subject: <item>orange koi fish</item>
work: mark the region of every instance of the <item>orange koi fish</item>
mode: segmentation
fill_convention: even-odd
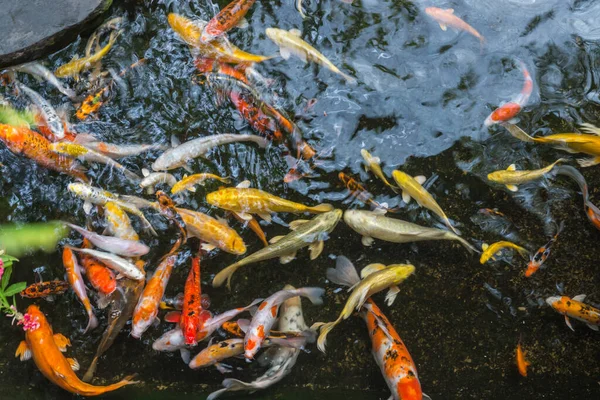
[[[139,339],[155,320],[158,313],[160,300],[162,299],[173,269],[177,256],[171,255],[164,259],[157,268],[152,277],[148,282],[138,302],[133,314],[131,335],[135,338]]]
[[[544,246],[539,249],[531,258],[526,269],[525,274],[526,277],[529,277],[539,270],[542,265],[550,255],[552,246],[557,240],[559,235],[564,228],[564,220],[558,228],[556,233],[552,239]]]
[[[569,318],[570,317],[583,322],[586,323],[589,328],[596,331],[600,330],[600,310],[584,303],[586,296],[585,294],[574,296],[572,299],[566,296],[555,296],[546,298],[546,303],[559,313],[565,316],[565,322],[570,329],[574,331]]]
[[[522,90],[518,96],[513,100],[503,105],[492,112],[486,119],[484,123],[486,127],[491,125],[510,121],[518,114],[527,103],[533,91],[533,81],[531,76],[524,63],[518,60],[519,65],[524,77],[524,82]]]
[[[75,255],[71,249],[66,246],[63,250],[63,264],[67,273],[67,278],[71,286],[84,307],[88,315],[88,324],[84,331],[84,333],[91,329],[98,327],[98,321],[95,315],[91,304],[86,292],[86,288],[80,273],[80,268]]]
[[[230,3],[208,22],[203,31],[200,40],[204,43],[211,41],[237,26],[244,17],[255,2],[255,0],[235,0]]]
[[[238,213],[233,212],[232,215],[241,223],[248,226],[258,237],[266,248],[269,244],[265,234],[257,220],[251,216],[251,219],[247,220],[243,219]]]
[[[116,288],[116,279],[114,273],[102,263],[94,258],[86,254],[80,254],[80,262],[85,272],[86,277],[88,281],[99,294],[100,298],[98,306],[103,309],[108,303],[108,296],[113,293]],[[82,248],[91,248],[93,247],[90,241],[86,238],[84,238]]]
[[[96,386],[82,382],[73,371],[79,369],[79,365],[75,359],[66,357],[62,354],[71,343],[63,334],[54,334],[45,316],[36,305],[30,305],[27,310],[27,314],[36,322],[36,326],[26,331],[25,340],[21,342],[15,354],[23,361],[32,358],[40,371],[46,378],[56,385],[71,393],[83,396],[95,396],[113,391],[127,385],[139,383],[132,380],[134,376],[129,376],[114,384],[106,386]]]
[[[532,364],[526,360],[525,355],[526,357],[526,352],[522,350],[521,344],[520,341],[516,349],[516,361],[519,373],[524,377],[527,377],[527,368]]]
[[[68,282],[57,280],[52,280],[54,281],[39,282],[29,285],[27,288],[20,292],[20,296],[28,298],[43,298],[55,295],[59,295],[64,293],[69,287]]]
[[[245,331],[240,325],[239,321],[226,321],[221,325],[221,329],[227,333],[231,335],[236,337],[243,338],[245,335]],[[244,322],[249,322],[246,320],[244,320]]]
[[[0,124],[0,139],[14,154],[21,154],[33,160],[38,164],[46,168],[70,175],[84,182],[90,182],[84,172],[85,170],[72,159],[62,156],[51,151],[49,147],[51,143],[41,135],[24,127],[15,127],[8,125]]]
[[[466,32],[477,38],[480,42],[482,47],[485,43],[485,39],[477,30],[460,18],[454,15],[454,10],[450,8],[448,9],[442,9],[435,7],[427,7],[425,10],[426,14],[433,18],[440,26],[443,31],[446,31],[448,27]]]
[[[369,297],[363,307],[362,315],[366,323],[372,342],[372,353],[392,394],[390,399],[399,400],[414,400],[431,399],[427,395],[422,393],[421,386],[418,377],[416,366],[407,348],[390,322],[373,301]]]
[[[379,203],[373,199],[373,195],[369,192],[359,183],[355,179],[348,175],[342,172],[338,173],[338,177],[350,192],[352,197],[354,197],[364,204],[367,204],[371,206],[376,209],[379,209],[387,211],[391,211],[393,210],[388,208],[387,204],[383,204]]]
[[[184,336],[185,345],[197,345],[197,334],[201,329],[200,313],[203,311],[201,305],[200,258],[197,256],[192,258],[192,265],[185,284],[184,291],[184,298],[183,307],[179,324]]]

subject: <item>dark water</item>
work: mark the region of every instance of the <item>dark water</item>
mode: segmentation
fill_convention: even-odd
[[[249,14],[250,28],[231,32],[231,41],[244,50],[259,54],[274,54],[278,49],[264,34],[265,27],[300,28],[303,37],[343,70],[358,78],[359,86],[350,86],[327,69],[279,58],[256,66],[259,72],[277,83],[264,97],[292,115],[303,115],[308,99],[319,100],[299,124],[306,138],[321,154],[322,162],[314,177],[287,185],[281,182],[288,169],[280,148],[259,149],[245,145],[223,146],[192,166],[194,170],[232,176],[236,182],[249,179],[255,187],[303,203],[331,202],[341,209],[361,205],[342,202],[348,193],[336,178],[339,170],[359,176],[379,201],[402,206],[401,218],[428,226],[442,226],[431,214],[411,203],[408,207],[386,187],[362,170],[360,149],[364,148],[381,158],[386,174],[401,166],[406,173],[436,177],[429,189],[466,238],[477,245],[507,239],[536,251],[554,232],[554,221],[564,221],[566,227],[544,270],[528,280],[523,276],[524,262],[519,259],[482,265],[458,245],[440,242],[400,245],[378,242],[371,249],[362,248],[360,237],[341,222],[326,243],[324,255],[312,262],[303,250],[295,261],[282,267],[275,259],[240,272],[233,279],[233,292],[209,287],[213,275],[236,258],[220,252],[203,260],[203,291],[211,296],[216,313],[273,293],[285,284],[326,286],[328,293],[323,308],[304,304],[307,322],[334,320],[347,298],[325,279],[325,268],[333,266],[332,256],[344,254],[361,267],[373,262],[389,264],[411,260],[418,273],[403,284],[395,305],[383,308],[405,342],[417,365],[423,390],[434,399],[591,399],[600,396],[600,346],[597,334],[578,322],[573,333],[543,301],[549,295],[587,293],[592,304],[600,304],[597,242],[600,235],[586,220],[576,186],[563,178],[526,184],[515,195],[486,182],[486,174],[514,163],[524,169],[535,169],[567,155],[549,148],[520,143],[501,128],[484,129],[483,121],[494,108],[515,96],[522,88],[522,76],[515,63],[517,57],[527,65],[536,85],[518,125],[530,133],[571,132],[582,122],[599,123],[599,77],[600,3],[593,1],[534,0],[417,2],[368,0],[350,5],[337,1],[304,1],[309,18],[302,20],[291,1],[256,2]],[[103,65],[119,70],[144,57],[147,64],[125,77],[126,86],[101,111],[98,119],[78,124],[77,129],[115,143],[169,143],[172,134],[183,141],[208,134],[249,130],[229,105],[216,106],[211,89],[191,83],[194,69],[189,51],[167,24],[168,11],[209,20],[215,10],[205,2],[165,1],[113,6],[112,15],[126,17],[125,30]],[[292,374],[274,388],[248,398],[387,399],[389,393],[369,352],[370,344],[363,321],[351,317],[329,335],[327,355],[316,351],[301,355]],[[151,342],[172,327],[165,323],[149,330],[140,342],[128,336],[128,327],[98,364],[98,382],[111,381],[136,371],[145,384],[116,392],[106,398],[199,398],[220,386],[222,375],[213,369],[191,371],[177,355],[153,352]],[[83,224],[86,218],[80,201],[65,191],[70,179],[35,166],[0,146],[0,223],[64,219]],[[22,363],[12,356],[23,334],[3,319],[0,331],[0,380],[3,392],[21,398],[70,398],[39,374],[32,362]],[[41,303],[56,331],[70,337],[74,345],[68,352],[87,368],[102,331],[83,336],[86,315],[72,293],[51,304]],[[482,54],[477,40],[468,34],[444,31],[422,11],[426,5],[452,9],[488,39]],[[45,279],[63,276],[59,253],[22,258],[16,277],[33,282],[33,268],[40,268]],[[95,184],[116,193],[145,194],[120,176],[96,167],[91,174]],[[514,351],[520,335],[532,365],[528,379],[519,377],[514,362]],[[44,61],[52,68],[83,52],[86,37]],[[182,291],[190,260],[182,258],[166,291],[170,296]],[[250,380],[262,374],[261,367],[234,360],[236,378]],[[23,75],[22,79],[58,106],[65,101],[55,90]],[[590,185],[592,200],[600,201],[598,167],[582,170]],[[497,208],[507,216],[504,225],[478,215],[479,208]],[[204,203],[201,189],[187,201],[187,207],[221,215]],[[135,172],[150,165],[157,153],[124,160]],[[166,236],[160,242],[144,237],[153,246],[148,269],[166,250]],[[241,232],[252,253],[261,245],[250,231]],[[270,237],[288,232],[285,227],[275,224],[264,229]],[[166,234],[160,218],[150,214],[150,218]],[[286,223],[296,217],[281,215]],[[206,192],[219,186],[208,184]]]

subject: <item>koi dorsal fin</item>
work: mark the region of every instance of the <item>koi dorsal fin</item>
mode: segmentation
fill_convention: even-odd
[[[382,270],[386,268],[387,267],[383,264],[379,263],[376,263],[368,265],[361,270],[361,279],[363,279],[370,275],[374,273]]]
[[[582,302],[585,300],[586,296],[585,294],[582,294],[578,295],[574,297],[573,296],[573,300],[577,301]]]
[[[516,166],[515,164],[511,164],[507,169],[507,171],[516,171]]]
[[[447,12],[452,14],[454,13],[454,9],[453,8],[449,8],[445,10],[447,11]]]
[[[297,29],[290,29],[289,32],[293,35],[299,37],[301,36],[301,31]]]
[[[422,175],[417,175],[419,176],[415,176],[413,179],[421,185],[423,185],[427,179],[426,177]]]
[[[489,249],[489,245],[487,243],[483,243],[482,246],[481,245],[483,251],[487,250],[488,247]]]

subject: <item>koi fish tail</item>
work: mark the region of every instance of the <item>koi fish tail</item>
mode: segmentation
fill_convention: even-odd
[[[236,379],[228,378],[223,381],[222,384],[225,387],[210,394],[207,398],[207,400],[213,400],[219,397],[224,393],[228,391],[252,391],[258,389],[251,383],[247,383]]]
[[[326,203],[311,207],[307,207],[308,211],[315,213],[323,213],[328,212],[333,210],[335,208],[330,204],[324,204]]]
[[[344,256],[339,256],[336,261],[336,268],[328,268],[326,275],[329,280],[336,284],[352,287],[360,282],[360,278],[356,269],[349,259]]]
[[[221,287],[227,280],[227,285],[228,289],[232,289],[231,288],[230,282],[233,275],[237,270],[244,265],[239,263],[234,263],[219,272],[214,278],[212,283],[213,287]]]
[[[522,247],[518,247],[517,250],[518,252],[523,258],[528,259],[530,258],[530,255],[528,250]]]
[[[454,238],[459,241],[469,252],[471,254],[475,253],[479,253],[481,252],[474,247],[468,242],[466,240],[459,236],[458,236]]]
[[[456,229],[450,222],[450,221],[446,215],[444,213],[443,215],[443,219],[444,223],[448,229],[449,229],[454,233],[459,236],[461,235],[461,232]]]
[[[124,176],[134,183],[138,183],[142,180],[141,179],[138,175],[128,169],[121,164],[115,162],[115,166],[118,170],[122,172]]]
[[[142,222],[144,230],[149,231],[152,235],[157,237],[158,235],[156,231],[154,229],[151,224],[146,218],[143,214],[139,213],[141,214],[138,215]]]
[[[522,141],[532,143],[536,142],[536,140],[540,141],[539,140],[527,134],[527,133],[517,126],[513,124],[505,122],[500,124],[507,129],[512,136]]]
[[[91,330],[95,329],[98,325],[98,320],[94,313],[92,309],[90,308],[88,312],[88,323],[84,331],[84,334]]]
[[[319,336],[317,340],[317,347],[321,352],[325,353],[325,348],[327,341],[327,335],[332,331],[335,326],[341,322],[343,316],[340,316],[336,321],[325,323],[320,326],[320,332]]]
[[[212,400],[216,399],[229,390],[228,388],[223,388],[211,393],[207,398],[207,400]]]
[[[137,384],[141,382],[134,380],[137,374],[133,374],[126,377],[122,380],[114,384],[102,387],[103,389],[102,393],[110,392],[118,389],[125,386],[133,384]]]
[[[346,81],[349,85],[356,85],[357,83],[357,79],[345,73],[340,71],[339,73]]]
[[[307,288],[299,289],[302,291],[301,295],[307,298],[311,301],[311,303],[315,305],[319,305],[323,304],[323,301],[322,296],[324,295],[325,291],[326,290],[322,288],[312,287],[311,288]]]

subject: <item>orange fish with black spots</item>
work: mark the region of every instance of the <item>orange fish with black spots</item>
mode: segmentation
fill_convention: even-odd
[[[596,331],[600,330],[600,310],[582,302],[586,299],[586,295],[581,294],[574,297],[572,299],[566,296],[553,296],[546,299],[546,303],[559,313],[565,316],[565,322],[570,329],[574,331],[569,318],[573,318],[582,322],[586,323],[589,328]]]

